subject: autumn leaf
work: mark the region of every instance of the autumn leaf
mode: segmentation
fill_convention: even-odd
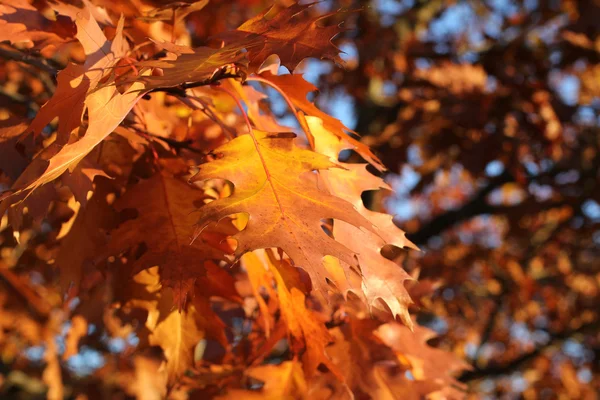
[[[400,266],[384,257],[381,252],[385,245],[390,244],[401,248],[408,247],[416,250],[418,248],[405,237],[405,233],[394,225],[391,215],[370,211],[365,207],[361,196],[363,192],[389,187],[384,181],[368,172],[365,164],[341,164],[345,169],[332,169],[319,172],[331,193],[353,204],[356,210],[373,224],[376,233],[362,231],[358,232],[350,225],[342,221],[335,222],[333,229],[334,238],[344,243],[351,243],[356,251],[363,280],[361,289],[366,297],[369,306],[373,307],[380,298],[391,310],[394,317],[399,316],[410,328],[412,324],[407,307],[412,302],[404,286],[404,281],[412,279]],[[321,120],[315,117],[306,117],[307,123],[314,137],[317,151],[330,156],[332,160],[337,160],[340,152],[350,146],[339,139],[325,128]]]
[[[352,319],[343,326],[331,329],[331,335],[335,342],[327,349],[331,355],[333,363],[342,371],[345,383],[352,393],[368,393],[372,398],[388,400],[394,400],[398,398],[397,394],[402,393],[402,398],[416,400],[420,398],[413,396],[402,385],[406,385],[407,381],[403,370],[403,366],[396,357],[392,350],[383,344],[373,333],[379,324],[375,321],[371,320]],[[347,389],[338,384],[332,388],[334,392],[331,398],[347,398]]]
[[[43,105],[32,122],[29,129],[39,136],[44,127],[57,117],[59,121],[59,142],[63,143],[67,141],[72,130],[80,125],[83,112],[86,106],[86,95],[94,89],[102,78],[108,71],[128,49],[126,42],[122,39],[124,19],[120,20],[113,43],[107,40],[94,17],[94,8],[90,8],[89,2],[83,10],[73,11],[68,7],[60,3],[55,5],[61,11],[69,15],[77,26],[76,38],[81,44],[87,56],[84,65],[70,64],[57,74],[57,88],[53,95],[47,103]]]
[[[274,319],[269,306],[261,294],[262,289],[266,292],[269,298],[269,303],[276,295],[273,285],[274,281],[273,277],[264,263],[254,252],[248,252],[241,257],[242,264],[247,273],[253,291],[254,297],[258,303],[258,306],[262,315],[265,333],[267,339],[270,335],[270,331],[274,325]]]
[[[205,333],[201,328],[202,326],[217,330],[223,329],[224,325],[210,310],[209,306],[204,304],[205,300],[198,298],[191,301],[186,310],[171,310],[155,327],[149,326],[151,333],[149,340],[150,345],[158,345],[163,349],[166,359],[167,376],[171,385],[175,384],[178,378],[185,373],[187,369],[194,365],[194,350],[200,340],[205,339]],[[171,303],[175,300],[166,298],[165,303]],[[203,314],[207,312],[211,314]]]
[[[197,182],[212,179],[226,179],[234,184],[234,193],[229,197],[213,201],[201,208],[196,236],[202,233],[210,223],[237,213],[248,213],[249,219],[246,228],[232,237],[238,242],[235,252],[236,259],[249,250],[278,247],[287,253],[295,264],[308,272],[316,289],[326,296],[329,288],[327,281],[328,275],[323,266],[323,258],[329,254],[349,264],[354,265],[354,253],[346,247],[328,236],[321,228],[321,220],[329,218],[345,221],[357,227],[369,228],[370,224],[347,202],[319,190],[310,175],[311,171],[332,168],[336,166],[323,155],[297,147],[294,143],[295,134],[281,133],[268,133],[254,130],[251,134],[242,135],[213,151],[221,158],[201,165],[198,172],[190,181]]]
[[[308,385],[300,364],[298,361],[287,361],[277,365],[264,365],[248,369],[245,374],[249,378],[262,382],[263,386],[257,390],[230,389],[225,395],[216,398],[220,400],[247,399],[268,400],[291,399],[300,399],[307,398],[308,394]]]
[[[286,281],[285,277],[289,275],[290,267],[285,260],[277,260],[272,254],[268,257],[270,270],[273,274],[277,283],[277,290],[282,316],[292,337],[291,348],[298,353],[298,348],[306,348],[302,358],[304,371],[307,377],[312,377],[321,363],[325,366],[337,377],[341,380],[342,375],[338,368],[332,363],[325,349],[333,340],[323,322],[319,320],[318,316],[306,307],[304,294],[300,289],[300,285],[292,287],[293,281]]]
[[[203,0],[192,3],[172,2],[151,10],[146,13],[141,19],[148,22],[163,21],[173,21],[175,24],[183,19],[190,14],[201,10],[208,4],[208,0]]]
[[[114,86],[106,86],[84,96],[84,89],[88,92],[96,86],[108,68],[114,65],[125,52],[127,45],[122,36],[124,20],[120,20],[115,38],[112,42],[108,41],[91,15],[76,19],[78,30],[77,37],[83,46],[88,57],[83,68],[72,67],[71,71],[86,72],[78,77],[77,81],[83,80],[90,81],[80,88],[81,82],[74,86],[66,78],[64,85],[70,85],[72,90],[71,94],[81,101],[85,98],[85,105],[88,110],[88,127],[83,138],[71,144],[67,144],[48,160],[47,166],[41,175],[26,182],[22,182],[17,186],[13,188],[15,194],[36,189],[41,186],[56,179],[66,171],[71,170],[96,146],[106,138],[122,121],[141,96],[139,92],[144,86],[140,83],[134,83],[124,94],[120,94]],[[64,109],[57,105],[70,97],[60,90],[58,98],[50,100],[44,107],[57,111],[57,107]],[[76,114],[84,108],[78,103],[74,110]],[[47,115],[42,113],[40,121],[48,121]],[[65,128],[65,133],[68,128],[73,126],[75,122],[69,122]],[[43,122],[38,123],[34,120],[34,127],[42,126]],[[23,174],[29,176],[32,172],[25,170]]]
[[[27,125],[25,121],[15,118],[9,119],[0,122],[0,153],[3,155],[0,159],[0,171],[12,179],[17,179],[18,177],[27,165],[27,161],[23,155],[16,149],[17,142],[21,135],[25,132]]]
[[[331,39],[344,30],[337,25],[319,26],[320,21],[337,13],[337,12],[306,18],[307,10],[317,3],[303,4],[296,3],[270,16],[272,9],[268,9],[241,25],[235,30],[218,35],[214,39],[223,40],[226,44],[243,43],[248,52],[251,69],[255,71],[270,55],[275,54],[279,56],[282,64],[292,72],[302,60],[309,57],[324,58],[329,59],[339,64],[344,64],[339,56],[340,50],[331,43]]]
[[[62,43],[66,40],[53,31],[60,30],[56,28],[57,22],[44,18],[32,4],[25,0],[3,0],[0,6],[0,42],[8,41],[12,44],[25,44],[29,47],[34,47],[43,48],[49,45],[54,45]]]
[[[89,89],[91,84],[90,79],[85,75],[86,67],[82,65],[68,64],[66,68],[58,73],[57,78],[57,89],[52,97],[39,111],[29,127],[29,130],[39,135],[42,131],[54,118],[58,117],[58,131],[63,140],[68,140],[68,136],[72,130],[80,126],[82,116],[85,106],[85,98]]]
[[[86,207],[80,207],[74,220],[68,231],[62,239],[56,258],[56,264],[60,274],[60,285],[66,291],[72,283],[78,288],[83,275],[85,266],[93,263],[95,257],[100,253],[100,249],[107,245],[109,237],[108,232],[117,225],[117,217],[114,211],[106,201],[107,196],[111,193],[106,185],[101,185],[91,198]]]
[[[81,0],[81,2],[63,2],[56,0],[54,0],[48,4],[50,8],[59,14],[68,17],[74,22],[79,14],[89,12],[98,23],[104,26],[114,26],[106,8],[93,4],[88,0]]]
[[[339,139],[347,142],[353,150],[357,151],[364,159],[380,170],[385,169],[381,162],[368,146],[351,136],[357,134],[345,126],[341,121],[318,109],[313,102],[308,100],[307,95],[318,90],[315,86],[308,82],[300,74],[294,74],[274,75],[269,71],[265,71],[260,74],[261,78],[273,84],[285,93],[286,93],[295,107],[302,111],[307,115],[319,118],[328,131],[336,135]]]
[[[286,131],[290,129],[279,124],[275,117],[272,115],[261,112],[261,102],[269,97],[249,85],[243,85],[238,81],[231,79],[227,79],[221,82],[223,87],[227,88],[237,95],[244,103],[247,107],[247,115],[257,129],[268,132]]]
[[[417,391],[425,386],[430,393],[417,393],[421,396],[435,392],[440,392],[439,394],[448,398],[457,399],[463,398],[464,392],[458,389],[464,389],[464,385],[460,384],[453,376],[463,370],[468,370],[472,368],[452,353],[426,345],[428,341],[437,336],[433,331],[419,325],[415,325],[412,331],[398,323],[388,323],[378,327],[374,334],[401,357],[407,359],[411,367],[411,374],[414,380],[418,382],[428,383],[428,385],[415,385],[408,388]]]
[[[227,340],[223,330],[224,324],[211,309],[208,301],[205,297],[197,296],[187,303],[184,309],[178,310],[172,307],[175,301],[172,290],[162,290],[160,284],[161,278],[158,267],[152,267],[134,275],[130,290],[131,296],[127,304],[132,307],[142,308],[148,311],[148,315],[145,325],[147,329],[144,339],[151,345],[160,346],[166,359],[163,369],[168,377],[168,384],[172,387],[183,374],[194,365],[194,350],[199,341],[208,337],[216,339],[226,348]]]
[[[167,50],[180,55],[174,60],[157,60],[143,61],[136,64],[140,68],[161,68],[164,74],[139,77],[129,81],[143,83],[144,90],[173,87],[188,83],[192,84],[199,83],[207,84],[220,79],[220,74],[228,76],[228,68],[239,66],[243,68],[245,64],[245,57],[239,46],[229,46],[218,49],[214,49],[207,47],[200,47],[193,49],[178,45],[157,43]],[[231,73],[235,73],[234,67]]]
[[[114,204],[119,211],[135,210],[139,216],[125,222],[114,231],[108,248],[111,253],[116,255],[128,249],[143,243],[146,250],[136,261],[136,270],[149,268],[155,265],[160,266],[162,284],[172,289],[174,301],[178,309],[183,309],[189,296],[194,294],[194,284],[200,279],[212,280],[210,288],[218,290],[222,283],[223,288],[233,284],[229,275],[217,273],[219,269],[211,260],[223,260],[232,250],[225,241],[227,235],[238,231],[226,219],[217,226],[214,222],[204,233],[203,239],[190,244],[194,231],[194,223],[196,219],[194,202],[203,198],[203,193],[181,179],[181,174],[187,174],[185,166],[175,162],[163,164],[163,170],[155,174],[150,178],[139,183]],[[230,296],[235,297],[234,291],[229,291]],[[145,236],[140,236],[139,232],[145,232]]]

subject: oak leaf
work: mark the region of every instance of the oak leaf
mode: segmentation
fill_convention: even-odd
[[[333,362],[344,373],[344,382],[352,393],[366,393],[372,399],[393,400],[398,398],[394,389],[390,384],[390,380],[396,384],[405,382],[404,372],[398,367],[402,366],[395,357],[394,352],[374,336],[373,331],[378,325],[377,321],[371,320],[350,319],[348,323],[330,330],[334,342],[329,349]],[[333,392],[330,398],[337,399],[343,399],[352,398],[341,384],[332,387]],[[403,390],[396,393],[402,393],[402,399],[418,400]],[[395,379],[388,374],[388,370],[396,367]],[[325,381],[336,384],[331,378]]]
[[[395,317],[399,315],[407,325],[412,326],[407,306],[412,302],[404,286],[404,281],[412,279],[400,266],[384,257],[380,252],[386,244],[417,249],[405,236],[404,232],[395,226],[390,215],[369,210],[364,205],[361,195],[365,191],[389,188],[384,181],[368,172],[365,164],[349,164],[339,163],[345,168],[320,171],[320,175],[331,193],[353,204],[356,210],[373,224],[376,233],[362,231],[358,232],[350,225],[342,221],[335,222],[333,229],[334,237],[344,243],[352,243],[357,252],[358,262],[363,279],[362,288],[370,307],[374,306],[379,298],[383,300],[389,307]],[[321,120],[315,117],[306,117],[307,123],[314,137],[317,151],[327,155],[337,161],[340,151],[350,147],[325,128]]]
[[[340,50],[330,42],[338,34],[343,30],[339,25],[317,26],[318,22],[337,13],[337,12],[306,18],[307,10],[316,3],[305,4],[301,5],[297,3],[276,13],[272,18],[267,18],[273,8],[267,9],[258,15],[239,26],[236,30],[220,34],[214,38],[222,40],[227,44],[242,43],[247,50],[251,68],[255,71],[271,54],[277,54],[284,66],[292,72],[302,60],[309,57],[313,57],[332,60],[340,65],[344,63],[339,56]]]
[[[78,14],[83,13],[90,12],[92,16],[99,24],[107,26],[113,26],[112,20],[108,14],[106,8],[92,4],[89,0],[81,0],[81,2],[64,2],[56,0],[47,3],[54,11],[60,15],[66,16],[75,21]]]
[[[379,329],[385,328],[386,324],[381,327],[379,322],[375,320],[352,318],[345,325],[329,330],[336,341],[328,349],[333,361],[343,373],[347,387],[336,385],[334,380],[328,379],[326,384],[332,388],[334,392],[329,398],[336,399],[348,399],[348,388],[354,393],[367,393],[372,399],[392,400],[401,399],[417,400],[428,398],[437,398],[430,395],[440,390],[445,383],[428,380],[414,379],[412,374],[424,363],[435,363],[442,369],[446,369],[446,360],[454,363],[458,360],[452,354],[439,350],[440,358],[440,364],[435,360],[421,360],[417,363],[411,364],[402,352],[398,352],[379,336]],[[417,354],[431,349],[425,342],[410,340],[411,352]],[[392,321],[389,326],[399,327],[409,335],[416,337],[408,328]],[[459,399],[464,397],[448,396],[439,398]]]
[[[161,279],[158,267],[153,267],[137,273],[134,277],[128,292],[130,298],[125,304],[130,307],[146,309],[149,313],[145,325],[147,331],[141,333],[141,340],[145,341],[152,346],[160,346],[166,358],[163,369],[167,375],[169,386],[174,386],[182,375],[194,365],[194,349],[201,340],[208,337],[217,339],[225,348],[228,344],[224,331],[224,324],[211,309],[208,299],[201,296],[196,296],[181,310],[174,309],[172,306],[174,302],[173,292],[169,289],[162,289],[160,283]]]
[[[397,323],[392,322],[379,326],[374,333],[380,339],[400,356],[408,360],[411,367],[411,374],[416,384],[410,386],[411,390],[419,391],[427,384],[428,393],[419,392],[419,396],[430,395],[434,392],[440,392],[441,397],[456,399],[464,398],[464,392],[458,389],[466,388],[452,376],[461,371],[472,369],[469,365],[452,353],[429,346],[426,342],[437,336],[432,330],[415,324],[413,331]]]
[[[246,376],[255,380],[262,382],[263,386],[257,390],[230,389],[225,395],[216,398],[220,400],[247,399],[265,400],[294,399],[301,399],[308,398],[308,384],[302,370],[300,363],[295,361],[286,361],[278,365],[266,365],[250,368],[245,373]]]
[[[66,40],[53,31],[57,31],[59,23],[47,19],[31,4],[26,0],[2,0],[0,3],[0,42],[8,41],[12,44],[25,44],[29,47],[34,47],[43,48],[49,45],[54,45],[62,43]]]
[[[314,85],[304,79],[302,75],[296,74],[274,75],[268,70],[260,73],[260,77],[270,82],[287,94],[294,106],[302,111],[309,116],[317,117],[322,120],[327,130],[342,140],[346,141],[352,149],[359,153],[362,157],[378,169],[383,171],[385,168],[381,162],[368,146],[351,136],[358,134],[349,129],[339,120],[318,109],[313,102],[308,100],[307,95],[318,90]]]
[[[138,82],[133,84],[125,93],[120,94],[114,86],[105,86],[90,93],[96,86],[108,68],[115,65],[119,58],[124,55],[128,47],[123,37],[124,18],[119,21],[115,38],[112,42],[108,41],[91,15],[85,15],[79,14],[75,22],[78,27],[77,37],[83,47],[88,57],[83,68],[72,67],[70,71],[84,72],[75,79],[75,87],[72,81],[65,80],[65,85],[70,86],[72,90],[70,94],[79,99],[74,103],[68,103],[69,108],[73,106],[76,115],[84,109],[79,103],[85,98],[85,105],[88,110],[89,123],[85,135],[76,142],[65,145],[47,161],[47,166],[40,175],[26,182],[21,182],[12,190],[16,193],[33,190],[61,176],[65,171],[74,169],[76,165],[114,130],[121,122],[139,99],[143,84]],[[65,91],[57,92],[59,97],[51,99],[43,108],[55,110],[62,108],[59,104],[70,98]],[[32,165],[22,174],[30,177],[32,168],[39,169],[39,164]],[[53,113],[40,115],[40,121],[47,121]],[[67,122],[65,131],[74,125],[74,122]],[[36,128],[44,124],[34,120],[33,124]],[[87,94],[83,94],[84,88]],[[85,82],[81,87],[81,82]]]
[[[169,3],[149,11],[142,17],[140,19],[147,22],[166,21],[171,21],[176,23],[184,19],[188,15],[194,12],[202,10],[208,3],[208,0],[202,0],[191,3],[175,2]]]
[[[120,211],[131,209],[136,210],[138,216],[123,223],[112,233],[112,239],[108,246],[110,253],[116,255],[137,245],[144,244],[146,251],[135,261],[137,270],[159,266],[163,286],[172,288],[175,304],[179,310],[183,308],[189,295],[193,294],[195,283],[200,279],[210,279],[210,285],[203,285],[213,291],[218,290],[226,297],[235,297],[235,291],[226,289],[234,286],[230,275],[220,270],[211,260],[223,260],[232,250],[229,244],[225,242],[226,236],[237,232],[228,219],[221,222],[218,226],[214,223],[203,233],[203,239],[190,244],[194,229],[196,207],[193,203],[203,197],[203,192],[193,187],[181,179],[181,174],[187,173],[186,165],[173,159],[170,163],[163,163],[163,169],[148,179],[142,181],[126,192],[124,196],[115,202],[115,207]]]
[[[226,179],[234,185],[234,193],[229,197],[216,200],[202,207],[196,236],[202,233],[210,223],[237,213],[246,213],[249,217],[247,227],[232,237],[238,242],[235,252],[236,258],[251,250],[264,248],[279,247],[293,260],[294,264],[308,271],[315,288],[326,298],[329,289],[327,272],[323,267],[323,258],[328,255],[335,257],[350,265],[355,265],[354,253],[346,247],[328,236],[321,227],[321,220],[331,218],[345,221],[357,227],[371,228],[369,222],[363,217],[346,201],[319,190],[310,171],[337,167],[326,156],[297,147],[294,143],[294,133],[268,133],[255,130],[250,134],[241,135],[213,151],[221,157],[201,165],[198,172],[190,181],[194,182],[215,179]]]
[[[0,153],[2,156],[0,159],[0,173],[3,173],[13,180],[18,178],[18,177],[27,165],[27,160],[15,147],[22,133],[26,131],[27,125],[25,121],[17,118],[11,118],[0,122]]]
[[[270,306],[276,296],[276,292],[273,286],[274,281],[273,277],[264,263],[255,252],[248,252],[241,257],[242,264],[247,273],[254,297],[256,300],[263,319],[265,335],[268,339],[271,329],[274,325],[274,318]],[[269,299],[269,305],[265,300],[261,294],[261,290],[265,291]]]
[[[245,57],[240,46],[228,46],[218,49],[214,49],[207,47],[200,47],[193,49],[179,45],[156,43],[160,46],[175,54],[181,54],[174,60],[167,59],[143,61],[136,64],[139,68],[161,68],[164,74],[160,75],[143,76],[130,81],[135,82],[140,82],[144,84],[144,90],[175,87],[183,84],[200,83],[210,83],[219,79],[221,75],[226,76],[230,74],[236,74],[236,67],[245,68]]]
[[[85,266],[93,263],[94,257],[98,255],[100,249],[107,245],[109,237],[107,232],[116,226],[117,217],[114,211],[106,201],[109,191],[107,185],[100,185],[85,207],[79,207],[77,214],[69,230],[62,239],[55,262],[59,270],[59,282],[62,289],[66,291],[72,283],[78,288],[85,268]]]
[[[85,98],[90,87],[90,78],[85,74],[86,70],[86,66],[69,63],[66,68],[60,71],[57,75],[57,85],[56,90],[53,95],[47,103],[43,105],[29,127],[29,130],[34,132],[35,135],[39,135],[42,131],[54,118],[58,117],[58,132],[63,140],[67,139],[72,130],[80,126],[82,116],[85,106]]]
[[[306,307],[305,295],[298,287],[294,287],[284,278],[291,267],[286,260],[276,260],[271,253],[269,260],[269,267],[277,281],[277,290],[282,316],[292,337],[291,347],[297,354],[302,347],[306,349],[302,357],[303,368],[307,377],[312,377],[316,372],[320,364],[325,365],[338,379],[343,380],[342,374],[326,353],[326,347],[334,340],[323,323],[315,313]]]

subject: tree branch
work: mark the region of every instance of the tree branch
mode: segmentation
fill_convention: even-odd
[[[587,324],[582,325],[578,328],[574,329],[567,329],[567,330],[551,334],[550,339],[546,344],[540,346],[529,352],[523,354],[504,364],[491,364],[483,368],[476,369],[463,373],[459,378],[460,381],[467,382],[493,376],[505,375],[521,368],[540,355],[547,349],[572,337],[583,333],[595,331],[600,328],[600,321],[597,320]]]
[[[0,57],[6,59],[21,62],[30,65],[39,69],[49,74],[53,77],[57,74],[59,68],[49,65],[49,61],[45,59],[28,54],[15,50],[14,51],[10,50],[5,47],[0,46]]]
[[[514,181],[513,175],[506,170],[502,174],[492,179],[488,185],[481,190],[469,201],[456,210],[452,210],[436,217],[413,234],[408,234],[407,237],[417,245],[426,243],[428,239],[444,231],[461,221],[467,220],[475,216],[489,212],[491,208],[486,200],[487,196],[494,190],[507,183]]]

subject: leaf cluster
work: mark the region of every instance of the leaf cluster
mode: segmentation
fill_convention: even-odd
[[[205,46],[191,47],[190,27],[200,16],[218,12],[205,1],[189,4],[175,3],[152,9],[83,0],[82,4],[7,2],[0,16],[12,50],[32,55],[40,64],[62,63],[55,82],[48,76],[47,100],[32,113],[11,111],[0,127],[2,244],[0,306],[0,353],[10,370],[34,369],[46,386],[48,399],[90,395],[96,386],[109,393],[122,393],[142,399],[204,396],[214,398],[422,398],[426,396],[462,397],[461,387],[452,376],[466,367],[455,355],[427,345],[433,333],[415,323],[410,311],[417,276],[411,276],[383,250],[418,250],[385,212],[370,211],[362,201],[363,192],[389,188],[380,175],[385,167],[355,133],[306,98],[315,88],[297,72],[299,63],[310,56],[340,62],[339,50],[330,42],[342,29],[329,21],[345,14],[336,12],[319,16],[313,4],[266,10],[231,30],[215,32],[205,38]],[[296,127],[284,127],[271,108],[279,100],[294,114]],[[367,161],[351,164],[340,161],[340,153],[351,149]],[[26,68],[27,58],[20,58],[11,68]],[[102,359],[102,367],[88,368],[94,357]],[[44,349],[37,362],[31,354],[33,348]]]

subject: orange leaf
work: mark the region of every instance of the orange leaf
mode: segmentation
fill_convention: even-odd
[[[332,168],[336,166],[323,155],[297,147],[294,143],[295,134],[277,133],[271,134],[255,130],[252,135],[247,134],[237,137],[214,151],[222,156],[214,161],[201,165],[199,171],[191,180],[226,179],[235,185],[234,193],[229,197],[213,201],[202,208],[197,233],[201,233],[210,223],[236,213],[248,213],[249,219],[246,228],[232,237],[239,243],[234,254],[238,258],[247,251],[264,248],[279,247],[288,254],[295,264],[308,272],[316,289],[325,297],[330,288],[326,281],[329,276],[323,265],[323,258],[329,254],[351,265],[355,263],[354,253],[346,247],[328,236],[321,227],[321,220],[331,218],[346,221],[354,226],[370,228],[370,223],[363,217],[346,201],[319,190],[310,171]]]
[[[261,72],[261,77],[271,82],[277,86],[288,95],[295,107],[301,110],[306,114],[321,119],[325,128],[340,139],[345,141],[350,145],[349,147],[357,152],[366,160],[381,171],[385,169],[380,160],[374,155],[369,147],[351,136],[350,134],[357,135],[357,133],[349,129],[339,120],[318,109],[312,102],[307,99],[308,94],[318,90],[315,86],[308,82],[300,75],[295,74],[279,75],[273,75],[270,71]]]
[[[341,221],[335,223],[333,230],[334,237],[344,243],[352,244],[352,248],[357,250],[357,255],[363,279],[361,290],[365,293],[369,307],[375,305],[378,299],[382,299],[390,308],[394,316],[400,316],[408,326],[412,325],[407,306],[412,302],[404,286],[404,281],[412,279],[400,266],[382,256],[381,251],[386,244],[391,244],[401,248],[406,247],[418,249],[405,237],[405,233],[394,225],[391,215],[370,211],[364,206],[361,196],[364,191],[374,190],[388,187],[383,180],[369,173],[366,168],[366,164],[340,164],[346,169],[333,169],[319,172],[331,193],[353,204],[356,210],[373,224],[376,234],[362,231],[358,232],[350,225]],[[306,117],[307,123],[315,139],[316,149],[336,161],[341,150],[350,147],[325,128],[321,120],[315,117]]]
[[[308,378],[312,377],[320,364],[324,365],[341,380],[343,375],[331,361],[324,348],[333,340],[323,322],[319,320],[318,316],[305,306],[305,295],[296,287],[289,287],[281,273],[290,268],[285,260],[276,260],[271,256],[269,265],[277,283],[277,290],[282,316],[292,337],[292,349],[297,352],[304,347],[306,349],[302,357],[304,371]]]

